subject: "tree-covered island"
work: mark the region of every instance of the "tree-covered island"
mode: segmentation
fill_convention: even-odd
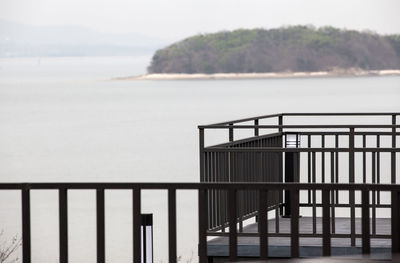
[[[159,50],[155,53],[148,69],[148,73],[184,73],[188,74],[203,73],[207,74],[224,73],[257,73],[280,72],[305,72],[342,70],[351,69],[369,70],[400,69],[400,35],[380,35],[370,32],[362,32],[351,30],[345,30],[329,27],[315,28],[311,26],[294,26],[275,29],[241,29],[229,32],[222,32],[210,34],[203,34],[190,37]]]

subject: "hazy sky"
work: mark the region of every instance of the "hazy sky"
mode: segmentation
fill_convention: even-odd
[[[305,24],[312,24],[317,26],[330,25],[343,28],[363,30],[368,29],[381,33],[400,33],[400,0],[243,0],[146,0],[142,1],[134,0],[0,0],[0,19],[35,25],[84,25],[103,32],[123,33],[134,32],[165,39],[176,39],[199,33],[211,32],[241,28],[253,28],[257,27],[270,28],[284,25]]]

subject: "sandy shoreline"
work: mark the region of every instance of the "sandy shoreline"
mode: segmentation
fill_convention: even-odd
[[[349,76],[400,76],[400,70],[394,69],[396,70],[372,70],[368,71],[356,70],[331,71],[309,72],[290,72],[268,73],[227,73],[205,74],[146,74],[138,76],[132,76],[115,78],[112,80],[191,80],[224,79],[262,79],[285,78],[305,78],[326,77]]]

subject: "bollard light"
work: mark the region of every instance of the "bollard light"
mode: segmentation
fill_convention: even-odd
[[[300,146],[300,135],[299,137],[298,133],[286,133],[285,138],[285,147],[288,148],[299,148]]]
[[[142,214],[141,217],[141,242],[142,246],[141,261],[143,263],[153,263],[153,215],[151,214]]]

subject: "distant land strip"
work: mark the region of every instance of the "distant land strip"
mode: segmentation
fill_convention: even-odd
[[[263,79],[286,78],[307,78],[330,77],[351,77],[374,76],[400,76],[400,70],[396,69],[380,70],[367,70],[347,69],[345,70],[326,71],[310,72],[298,72],[254,73],[225,73],[203,74],[168,73],[159,73],[147,74],[136,76],[120,77],[112,79],[114,80],[196,80],[219,79]]]

